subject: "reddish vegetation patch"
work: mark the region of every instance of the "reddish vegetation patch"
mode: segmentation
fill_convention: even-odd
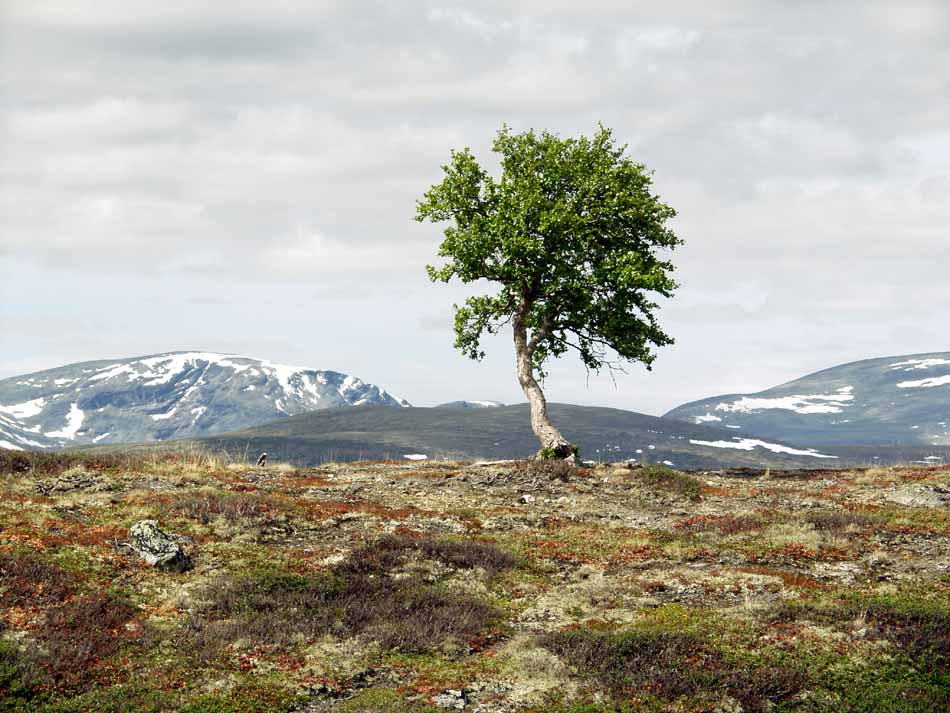
[[[107,595],[97,594],[69,601],[49,612],[43,625],[37,630],[36,635],[43,645],[44,653],[42,666],[55,687],[70,687],[89,681],[95,680],[97,672],[104,660],[117,653],[123,641],[132,637],[138,628],[134,626],[131,630],[126,627],[137,611],[127,603]]]
[[[308,500],[298,502],[296,506],[310,517],[318,519],[332,518],[351,513],[363,513],[387,520],[404,520],[412,516],[439,516],[442,514],[434,511],[421,509],[414,506],[407,506],[399,508],[390,508],[377,503],[353,503],[336,500]]]
[[[554,540],[546,539],[536,539],[531,542],[537,549],[542,557],[568,562],[588,563],[587,558],[580,557],[569,551],[565,543]]]
[[[778,548],[771,549],[764,553],[752,553],[749,557],[750,561],[767,563],[776,561],[809,562],[830,562],[850,560],[854,559],[854,553],[846,548],[827,546],[821,547],[816,550],[799,543],[791,543]]]
[[[701,494],[704,496],[729,496],[734,494],[734,490],[727,488],[707,485],[703,484],[701,487]]]
[[[932,527],[921,525],[898,524],[894,523],[886,523],[881,528],[882,530],[890,533],[908,535],[932,535],[939,534],[940,530]]]
[[[325,474],[316,474],[312,473],[306,474],[296,472],[289,474],[280,476],[275,481],[276,484],[289,489],[300,489],[329,487],[333,483],[326,478]]]
[[[752,574],[774,577],[781,579],[785,586],[795,587],[794,588],[811,590],[828,589],[827,585],[812,577],[796,572],[763,566],[747,566],[737,568],[737,571]]]
[[[906,480],[917,481],[922,480],[926,480],[931,478],[933,474],[930,472],[911,472],[909,473],[901,473],[900,475],[901,479]]]
[[[657,580],[650,580],[639,583],[644,592],[652,594],[662,592],[668,589],[667,583]]]
[[[214,493],[202,492],[194,494],[166,497],[160,500],[162,509],[173,514],[182,516],[206,524],[219,517],[231,522],[243,521],[267,521],[275,518],[292,507],[288,502],[271,496],[243,493]]]
[[[774,496],[798,496],[800,492],[792,488],[777,486],[768,486],[766,487],[753,487],[748,490],[748,497],[759,497],[763,495]]]
[[[875,504],[865,503],[857,503],[849,502],[842,505],[847,509],[854,512],[874,512],[882,510],[883,506]]]
[[[831,497],[845,493],[849,493],[854,490],[855,480],[848,478],[844,478],[822,490],[819,495],[822,497]]]
[[[2,606],[11,607],[26,605],[35,607],[61,601],[67,597],[77,583],[75,577],[56,566],[41,561],[30,555],[22,555],[2,554],[0,558],[0,585],[4,590]]]
[[[608,566],[614,566],[656,559],[662,555],[662,551],[657,547],[650,545],[637,545],[639,546],[624,547],[608,557],[607,562]]]
[[[36,494],[29,494],[17,493],[5,488],[0,496],[0,502],[7,504],[17,503],[18,504],[24,504],[28,503],[32,505],[50,505],[54,503],[54,499],[47,496]]]
[[[945,465],[933,466],[921,469],[916,468],[911,470],[906,471],[898,470],[896,475],[905,480],[923,480],[932,478],[936,474],[942,472],[950,471],[950,464],[943,464]]]
[[[91,547],[102,547],[126,537],[129,532],[124,528],[113,526],[106,526],[88,525],[72,520],[48,519],[43,523],[43,533],[40,535],[46,548],[54,548],[73,545],[81,545]]]
[[[104,593],[81,596],[77,593],[79,582],[74,575],[55,565],[44,562],[30,555],[0,554],[0,585],[4,592],[0,607],[6,621],[16,628],[29,630],[36,643],[28,645],[24,661],[24,675],[39,688],[63,689],[85,684],[97,679],[102,663],[117,652],[123,641],[142,632],[138,626],[127,627],[137,610],[126,602]]]
[[[685,519],[674,525],[674,529],[687,532],[703,532],[713,530],[717,530],[720,534],[729,535],[759,530],[763,528],[764,524],[759,518],[747,515],[696,515]]]
[[[684,561],[689,562],[699,562],[716,563],[720,561],[720,556],[718,552],[707,547],[701,547],[691,551],[684,557]]]

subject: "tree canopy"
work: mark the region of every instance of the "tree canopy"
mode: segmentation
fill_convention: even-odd
[[[588,369],[618,366],[624,361],[641,362],[649,368],[655,357],[653,347],[671,344],[673,340],[660,327],[655,316],[657,296],[670,297],[676,287],[667,253],[682,242],[667,225],[676,212],[652,192],[652,177],[646,167],[627,158],[627,145],[617,145],[610,130],[600,125],[592,137],[562,138],[548,131],[515,133],[504,125],[493,141],[493,151],[500,155],[501,173],[497,179],[481,166],[468,148],[452,152],[450,162],[443,166],[443,180],[429,189],[417,205],[417,221],[448,222],[438,254],[446,264],[427,268],[432,281],[450,282],[455,277],[465,283],[487,280],[500,286],[492,293],[468,298],[463,305],[455,305],[455,346],[474,360],[482,359],[481,338],[511,323],[514,329],[516,351],[533,373],[543,376],[544,362],[574,349]],[[524,344],[519,346],[519,329],[523,332]]]

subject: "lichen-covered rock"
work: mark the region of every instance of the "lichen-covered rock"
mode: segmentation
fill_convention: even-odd
[[[160,569],[172,571],[184,571],[190,567],[190,559],[179,543],[158,527],[157,520],[144,520],[133,524],[130,530],[130,547],[149,564]]]
[[[434,704],[438,708],[453,710],[463,710],[467,704],[467,697],[464,691],[455,689],[449,689],[444,691],[435,697]]]
[[[907,506],[936,508],[950,505],[950,489],[934,484],[908,485],[885,496],[887,500],[894,503]]]

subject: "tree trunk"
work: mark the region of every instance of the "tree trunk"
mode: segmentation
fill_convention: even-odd
[[[530,305],[524,303],[514,315],[513,326],[517,371],[520,384],[530,405],[532,430],[538,438],[543,450],[558,458],[567,458],[575,452],[573,445],[561,434],[548,417],[546,400],[542,390],[534,375],[534,366],[532,361],[533,347],[528,340],[525,319]]]

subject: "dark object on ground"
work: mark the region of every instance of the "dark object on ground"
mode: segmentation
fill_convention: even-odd
[[[260,467],[266,467],[267,453],[265,452],[260,455],[260,456],[257,462],[257,466]]]

